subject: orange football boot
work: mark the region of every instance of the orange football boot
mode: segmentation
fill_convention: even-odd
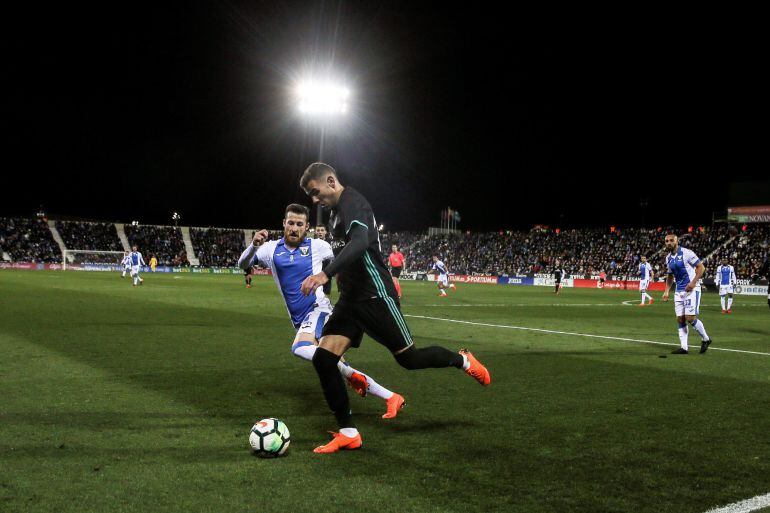
[[[465,372],[479,382],[482,386],[488,386],[491,382],[491,377],[489,372],[484,365],[479,362],[468,349],[462,349],[458,352],[465,356],[468,360],[470,364],[469,368]]]
[[[338,432],[330,432],[334,438],[329,443],[315,448],[313,453],[324,454],[334,453],[342,450],[354,450],[362,447],[362,439],[359,432],[355,437],[348,437]]]
[[[405,406],[405,401],[403,397],[396,393],[392,393],[394,394],[390,398],[386,400],[387,409],[386,413],[382,415],[383,420],[384,419],[394,418],[398,415],[398,411]]]
[[[366,377],[362,374],[354,371],[348,380],[348,384],[356,393],[362,397],[366,397],[368,388],[369,386]]]

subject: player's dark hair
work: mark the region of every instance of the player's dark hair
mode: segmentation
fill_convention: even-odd
[[[312,180],[317,180],[331,173],[336,179],[337,175],[336,170],[330,165],[320,162],[316,162],[309,165],[303,173],[300,180],[300,185],[303,190],[306,190],[308,183]]]
[[[310,213],[309,208],[305,206],[300,204],[292,203],[294,204],[289,204],[286,208],[285,213],[285,217],[290,213],[292,213],[305,216],[307,221],[311,220],[310,219]]]

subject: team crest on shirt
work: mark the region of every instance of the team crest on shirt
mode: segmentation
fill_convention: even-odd
[[[310,248],[307,246],[300,246],[299,249],[301,256],[305,257],[308,256]]]

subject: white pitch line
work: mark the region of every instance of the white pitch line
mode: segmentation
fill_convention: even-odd
[[[420,306],[433,307],[583,307],[606,306],[625,306],[620,303],[592,304],[535,304],[531,303],[523,304],[500,303],[492,304],[494,303],[486,304],[459,304],[444,303],[440,304],[426,304]]]
[[[770,493],[764,495],[758,496],[721,507],[710,509],[705,513],[749,513],[770,506]]]
[[[517,326],[494,324],[460,320],[418,315],[402,314],[406,317],[431,320],[470,325],[499,328],[546,333],[576,336],[584,337],[640,343],[658,345],[679,347],[679,344],[639,339],[635,339],[620,337],[591,334],[551,330],[536,328]],[[770,356],[770,353],[715,347],[710,347],[709,351],[720,351],[759,355]]]

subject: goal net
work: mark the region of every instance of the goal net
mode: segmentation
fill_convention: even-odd
[[[73,269],[81,269],[85,266],[90,265],[104,266],[105,268],[109,265],[120,266],[125,254],[123,251],[76,250],[68,250],[63,251],[62,266],[62,270]]]

